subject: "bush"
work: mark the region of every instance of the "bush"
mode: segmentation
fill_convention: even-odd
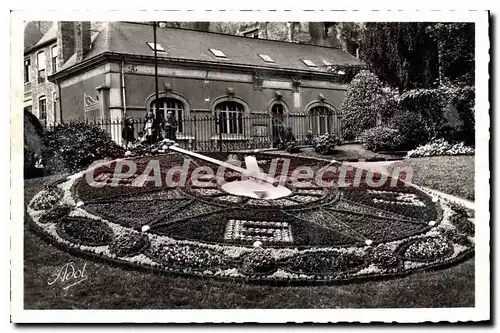
[[[396,150],[400,149],[403,143],[403,138],[397,129],[388,128],[388,127],[379,126],[365,131],[361,134],[360,138],[364,145],[368,150],[377,151],[381,151],[385,150],[389,151]]]
[[[313,144],[314,151],[320,154],[325,155],[332,154],[334,151],[336,146],[340,144],[341,144],[341,140],[335,135],[326,133],[314,139]]]
[[[372,73],[364,69],[358,73],[352,81],[347,91],[342,104],[341,109],[344,125],[344,140],[353,140],[364,130],[375,127],[377,123],[378,116],[382,122],[390,118],[397,105],[395,94],[390,90],[383,88],[379,79]]]
[[[421,144],[428,142],[429,138],[429,131],[426,126],[425,122],[419,114],[407,111],[399,113],[392,118],[389,123],[390,127],[398,130],[400,136],[402,141],[400,149],[412,149]]]
[[[124,149],[115,143],[111,138],[109,134],[97,127],[83,123],[77,123],[59,124],[45,132],[44,139],[44,159],[46,168],[52,173],[72,172],[77,171],[88,166],[93,162],[100,159],[109,158],[117,158],[122,157],[124,153]]]
[[[430,137],[443,138],[447,141],[454,142],[464,141],[467,145],[474,145],[475,126],[474,117],[475,93],[474,87],[468,86],[457,86],[447,84],[435,89],[418,89],[410,90],[401,95],[400,102],[400,107],[414,114],[419,115]],[[457,116],[452,115],[452,112],[448,114],[457,119],[448,119],[451,117],[446,117],[446,110],[451,110],[453,105],[456,109]]]
[[[278,145],[278,149],[286,151],[288,153],[292,154],[301,152],[301,150],[297,141],[292,141],[288,142],[281,143]]]
[[[417,147],[417,148],[408,152],[406,157],[409,158],[419,157],[442,156],[467,155],[472,155],[475,153],[474,148],[466,146],[463,142],[452,144],[448,142],[443,139],[437,139],[425,145]]]
[[[36,162],[42,157],[43,141],[43,128],[37,117],[30,112],[25,110],[24,114],[24,172],[25,178],[30,178],[36,176],[43,175],[43,170],[36,167]]]

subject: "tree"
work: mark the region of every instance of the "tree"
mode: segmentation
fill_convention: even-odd
[[[367,70],[361,70],[354,78],[350,84],[342,103],[341,110],[343,120],[344,136],[344,140],[352,140],[357,138],[364,130],[372,128],[379,124],[379,120],[384,122],[391,117],[395,107],[395,100],[390,91],[384,90],[381,81],[374,74]]]
[[[445,81],[450,81],[468,85],[473,84],[474,68],[474,24],[468,23],[390,22],[392,23],[366,23],[363,31],[361,56],[382,81],[401,90],[421,88],[436,88]]]

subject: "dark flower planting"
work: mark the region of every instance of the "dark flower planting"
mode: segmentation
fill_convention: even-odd
[[[60,222],[58,229],[58,233],[60,237],[65,238],[74,243],[82,245],[94,246],[107,245],[113,240],[113,233],[111,228],[101,221],[83,218],[67,217]]]
[[[242,267],[242,272],[246,275],[267,275],[273,273],[277,268],[277,263],[270,252],[263,249],[256,249],[255,251],[245,256],[243,260]]]
[[[131,256],[135,255],[139,253],[146,248],[149,244],[148,238],[147,236],[137,232],[131,232],[126,234],[118,236],[110,247],[110,251],[118,256]]]
[[[474,236],[475,232],[475,227],[474,223],[469,220],[466,216],[459,214],[453,214],[450,218],[451,223],[457,228],[460,233],[470,236]]]
[[[56,206],[45,213],[44,213],[40,219],[40,222],[43,223],[56,222],[61,219],[67,216],[73,208],[69,206],[63,205],[65,206]]]
[[[393,251],[376,249],[372,254],[372,258],[371,259],[374,264],[382,268],[387,269],[392,269],[396,268],[401,265],[401,260],[392,252]]]

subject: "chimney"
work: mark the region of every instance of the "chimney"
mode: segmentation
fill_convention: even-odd
[[[82,61],[90,49],[91,45],[91,25],[90,21],[85,21],[81,22],[75,22],[75,44],[76,62],[78,63]]]
[[[75,22],[63,22],[58,23],[57,39],[57,43],[59,52],[58,57],[59,57],[58,61],[61,66],[75,53]]]

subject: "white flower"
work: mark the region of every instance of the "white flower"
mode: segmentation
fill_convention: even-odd
[[[261,247],[262,246],[262,242],[261,241],[257,241],[253,243],[253,246],[257,248]]]
[[[76,207],[80,207],[84,205],[85,204],[81,201],[78,201],[76,205]]]
[[[132,155],[132,153],[128,150],[126,151],[124,156],[127,157]]]
[[[146,225],[144,226],[143,226],[141,230],[143,231],[141,232],[147,232],[150,228],[150,226]]]
[[[365,239],[365,244],[369,246],[373,243],[373,241],[369,239],[367,239],[366,241]]]

